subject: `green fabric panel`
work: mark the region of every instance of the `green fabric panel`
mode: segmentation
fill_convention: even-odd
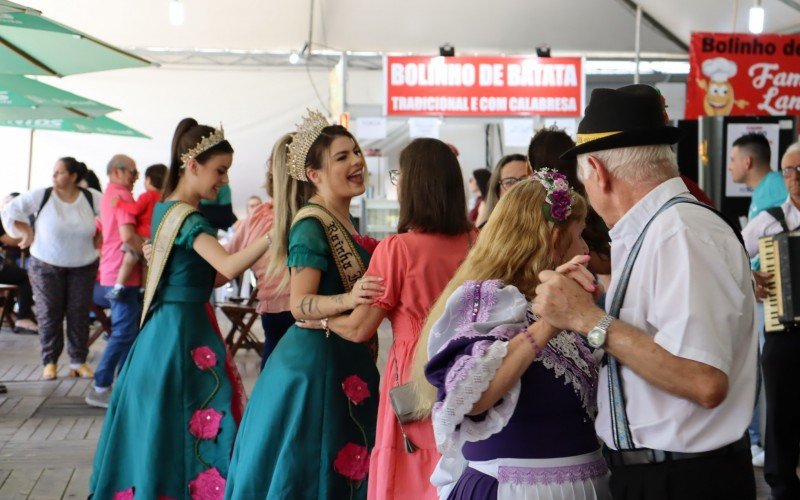
[[[93,118],[33,118],[27,117],[23,118],[0,121],[0,126],[45,130],[51,130],[84,133],[93,133],[106,135],[110,135],[145,138],[149,137],[110,118],[102,116]],[[4,115],[4,110],[0,108],[0,116]]]
[[[58,75],[64,75],[122,68],[148,66],[149,63],[123,51],[113,49],[96,42],[80,31],[74,30],[44,17],[20,13],[3,14],[0,20],[0,35],[9,43],[51,69]],[[9,67],[22,57],[10,50],[2,50],[0,54],[0,73],[12,73]],[[34,70],[16,73],[43,75],[50,73],[33,65]]]

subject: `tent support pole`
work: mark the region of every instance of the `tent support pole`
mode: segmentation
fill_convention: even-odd
[[[27,190],[31,190],[32,170],[32,160],[34,140],[34,135],[35,129],[32,128],[30,131],[29,152],[28,177],[27,175]]]
[[[637,4],[636,8],[635,35],[635,65],[634,84],[640,83],[640,70],[641,38],[642,10],[641,6]]]

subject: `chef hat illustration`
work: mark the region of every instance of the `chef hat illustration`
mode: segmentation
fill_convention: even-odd
[[[715,82],[724,82],[737,74],[737,65],[733,61],[720,57],[716,58],[708,59],[702,63],[702,73]]]

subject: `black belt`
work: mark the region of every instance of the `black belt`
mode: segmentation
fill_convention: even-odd
[[[687,453],[648,449],[644,448],[640,449],[619,451],[610,449],[604,446],[603,453],[608,465],[614,467],[647,464],[656,464],[665,462],[726,455],[733,454],[750,448],[749,437],[746,435],[740,439],[730,444],[714,450],[703,452]]]

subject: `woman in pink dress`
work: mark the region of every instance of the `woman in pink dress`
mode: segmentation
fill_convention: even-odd
[[[397,185],[400,207],[399,234],[384,239],[375,250],[366,275],[382,277],[385,291],[374,304],[359,306],[349,315],[327,319],[327,328],[344,338],[356,342],[365,342],[372,336],[383,319],[388,317],[392,325],[393,343],[389,351],[380,394],[376,440],[370,461],[368,480],[368,499],[436,499],[436,491],[429,479],[440,457],[436,447],[430,419],[400,424],[393,411],[389,398],[390,389],[410,381],[413,355],[419,335],[429,310],[466,256],[476,235],[467,217],[462,175],[457,158],[446,144],[436,139],[416,139],[401,152],[399,171],[390,171],[392,181]]]

